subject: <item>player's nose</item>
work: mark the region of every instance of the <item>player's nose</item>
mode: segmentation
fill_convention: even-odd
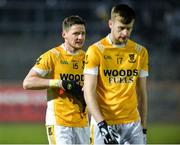
[[[78,39],[82,40],[82,38],[83,40],[85,36],[84,35],[84,34],[79,34],[78,37]]]
[[[123,35],[126,36],[129,34],[129,30],[127,29],[123,29],[122,32]]]

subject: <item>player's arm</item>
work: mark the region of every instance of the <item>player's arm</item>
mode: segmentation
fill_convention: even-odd
[[[138,97],[139,105],[139,111],[141,116],[142,126],[145,130],[147,127],[147,77],[139,77],[137,81],[137,87],[138,95],[139,99]]]
[[[84,95],[87,106],[90,113],[94,118],[97,121],[95,122],[100,122],[104,120],[104,119],[100,111],[97,101],[96,97],[97,97],[96,93],[97,79],[97,75],[95,75],[85,74],[84,77]]]
[[[26,89],[38,90],[41,89],[46,89],[50,87],[57,87],[62,88],[62,81],[60,80],[47,79],[40,76],[40,74],[39,74],[33,69],[31,69],[25,78],[23,82],[23,88]]]
[[[102,115],[97,102],[96,88],[97,84],[97,75],[95,75],[85,74],[84,79],[84,95],[87,106],[89,111],[98,124],[97,124],[99,128],[101,134],[104,139],[104,143],[107,144],[116,144],[120,143],[120,138],[119,134],[118,134],[113,130],[111,126],[108,126],[107,122],[104,119],[103,115]]]

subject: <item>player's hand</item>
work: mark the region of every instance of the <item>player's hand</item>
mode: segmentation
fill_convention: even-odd
[[[147,129],[143,129],[143,136],[144,144],[147,144]]]
[[[66,91],[72,93],[76,92],[76,87],[77,87],[81,86],[77,84],[76,81],[72,80],[73,81],[67,80],[62,80],[62,85],[65,90]],[[78,89],[79,89],[79,88],[78,87]]]
[[[82,90],[82,86],[79,85],[79,83],[78,85],[76,81],[62,80],[62,85],[66,92],[70,94],[70,95],[74,97],[79,101],[80,101],[82,105],[82,109],[84,113],[85,112],[86,104],[84,98],[83,92]]]
[[[62,85],[66,92],[76,97],[78,98],[76,99],[81,99],[79,98],[83,96],[82,86],[79,85],[79,83],[78,85],[76,81],[64,80],[62,80]]]
[[[100,132],[104,139],[104,143],[107,144],[120,144],[120,139],[121,139],[119,134],[112,129],[112,127],[107,125],[106,121],[101,121],[103,122],[98,123],[98,126],[100,130]]]

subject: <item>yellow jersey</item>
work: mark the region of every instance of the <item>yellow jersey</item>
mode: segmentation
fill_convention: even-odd
[[[82,50],[78,50],[75,54],[69,53],[66,49],[63,44],[59,46],[51,49],[43,54],[37,59],[36,63],[33,68],[38,74],[45,78],[55,79],[68,80],[74,80],[78,81],[82,86],[83,84],[83,74],[84,64],[85,52]],[[71,127],[84,127],[88,125],[87,110],[86,110],[84,114],[81,107],[77,101],[77,100],[72,99],[67,93],[62,91],[61,92],[59,88],[48,88],[47,91],[47,101],[46,121],[46,125],[59,125]]]
[[[113,45],[108,34],[108,36],[102,39],[89,47],[86,53],[85,62],[84,74],[97,75],[98,79],[96,92],[98,97],[97,98],[98,103],[103,116],[108,123],[109,124],[116,124],[127,123],[131,122],[136,121],[140,118],[139,113],[137,107],[138,104],[136,90],[136,81],[138,77],[148,77],[148,54],[147,49],[140,45],[129,39],[126,44],[127,45],[122,46],[118,45]]]

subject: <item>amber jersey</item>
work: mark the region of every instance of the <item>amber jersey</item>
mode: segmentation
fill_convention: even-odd
[[[38,74],[45,78],[55,79],[68,80],[75,80],[79,82],[82,86],[83,80],[83,75],[84,61],[85,53],[83,50],[79,50],[74,54],[69,53],[66,49],[63,44],[50,50],[45,53],[38,58],[36,63],[34,67],[33,68]],[[87,126],[87,112],[83,113],[82,114],[82,109],[78,102],[70,97],[66,92],[62,91],[58,88],[51,88],[47,89],[47,98],[48,104],[47,102],[46,121],[46,125],[59,125],[71,127],[82,127]]]
[[[122,46],[118,45],[113,45],[108,34],[108,36],[102,39],[89,47],[86,53],[84,74],[97,75],[98,79],[97,89],[98,101],[99,106],[102,113],[106,121],[110,124],[115,124],[132,122],[140,119],[137,107],[138,103],[137,100],[136,87],[136,81],[138,77],[148,77],[148,54],[146,48],[138,44],[131,40],[127,41],[126,45]]]

